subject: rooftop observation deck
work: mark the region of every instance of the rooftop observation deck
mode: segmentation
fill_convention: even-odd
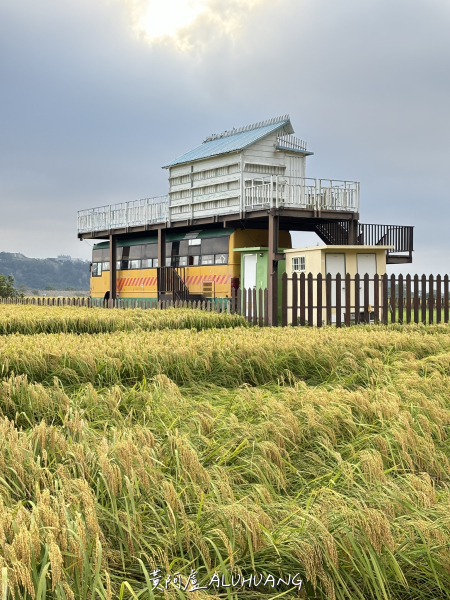
[[[189,198],[172,200],[170,195],[160,196],[82,210],[78,212],[78,238],[104,238],[112,232],[119,234],[146,231],[164,226],[171,227],[185,227],[237,221],[250,220],[256,225],[256,221],[266,220],[268,212],[276,212],[281,218],[289,221],[289,228],[293,230],[309,230],[307,220],[357,220],[359,216],[360,188],[359,182],[277,176],[269,176],[260,178],[244,179],[240,189],[199,195],[192,194]]]

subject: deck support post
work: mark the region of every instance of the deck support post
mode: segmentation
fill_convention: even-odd
[[[109,252],[110,274],[110,300],[115,301],[117,297],[117,237],[111,233],[109,237]]]
[[[159,269],[158,274],[162,274],[163,272],[162,268],[166,267],[166,228],[158,228],[158,265]],[[161,275],[157,279],[157,296],[160,301],[160,295],[162,290],[160,289],[162,281]]]
[[[278,322],[278,264],[279,256],[278,252],[279,248],[279,216],[271,212],[269,215],[268,240],[268,287],[269,319],[269,324],[272,326],[276,326]]]
[[[358,245],[359,243],[358,237],[359,229],[359,222],[360,221],[353,219],[349,221],[348,241],[348,245]],[[362,243],[364,243],[363,240]]]

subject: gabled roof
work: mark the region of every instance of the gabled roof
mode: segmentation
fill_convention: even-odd
[[[218,155],[242,150],[271,133],[279,129],[284,129],[284,133],[289,134],[294,133],[290,120],[289,115],[284,116],[225,132],[208,137],[202,144],[172,161],[164,165],[163,168],[168,168],[180,164],[207,158]]]

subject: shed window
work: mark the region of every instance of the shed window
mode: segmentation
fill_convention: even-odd
[[[298,257],[293,257],[292,260],[292,271],[295,272],[305,272],[306,268],[305,263],[305,256],[300,256]]]
[[[202,255],[201,260],[201,264],[204,265],[209,265],[214,264],[214,255]]]

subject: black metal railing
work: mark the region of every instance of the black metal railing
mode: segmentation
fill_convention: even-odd
[[[183,302],[188,300],[189,294],[189,290],[185,282],[185,267],[172,267],[157,267],[157,290],[159,299],[165,299],[171,295],[174,302]]]

